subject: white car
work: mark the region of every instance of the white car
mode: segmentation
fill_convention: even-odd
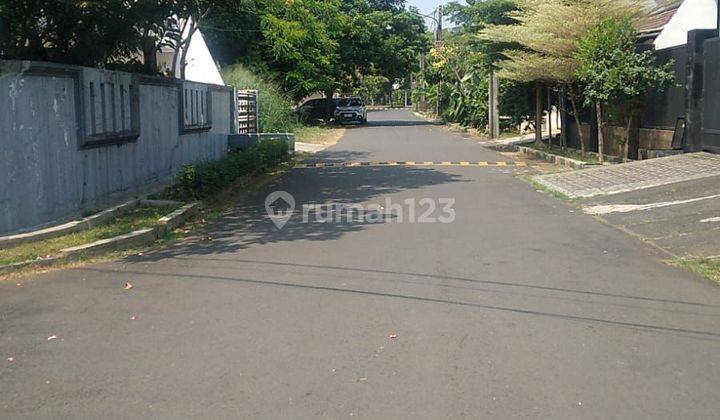
[[[361,98],[353,97],[341,98],[338,102],[337,106],[334,112],[334,117],[336,122],[341,124],[344,123],[351,123],[353,122],[363,124],[367,122],[367,111],[364,102]]]

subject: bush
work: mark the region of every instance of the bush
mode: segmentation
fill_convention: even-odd
[[[243,151],[232,152],[217,161],[188,165],[184,166],[176,176],[180,198],[188,200],[199,200],[208,198],[217,193],[229,185],[237,178],[249,174],[266,172],[289,158],[289,150],[287,142],[279,140],[271,140],[258,143]]]
[[[299,123],[296,115],[292,107],[293,103],[282,91],[280,87],[268,77],[264,77],[253,72],[242,65],[237,64],[223,68],[222,75],[225,82],[237,89],[254,89],[259,91],[259,109],[260,131],[268,133],[281,133],[294,132]]]

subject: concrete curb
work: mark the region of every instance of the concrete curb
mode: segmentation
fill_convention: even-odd
[[[68,260],[75,257],[95,255],[100,253],[147,245],[153,242],[165,234],[184,224],[187,220],[199,211],[202,204],[195,202],[183,206],[179,209],[159,219],[154,227],[139,230],[115,237],[60,250],[59,254],[50,258],[26,261],[3,266],[0,266],[0,274],[5,274],[32,266],[45,267],[51,266],[59,262]]]
[[[53,258],[48,258],[21,262],[8,265],[0,266],[0,275],[8,274],[25,268],[32,267],[48,267],[53,265],[64,259],[61,257],[51,257]]]
[[[199,212],[201,205],[199,202],[194,202],[183,206],[177,210],[163,217],[158,220],[158,225],[156,228],[158,231],[158,236],[162,236],[164,234],[174,230],[185,223],[193,216]]]
[[[175,205],[179,205],[183,203],[179,201],[169,200],[158,200],[144,199],[140,201],[140,205],[142,206],[155,207],[161,207]]]
[[[194,214],[200,209],[200,203],[190,203],[171,213],[159,219],[156,226],[139,230],[115,237],[61,250],[60,254],[66,258],[81,255],[92,255],[104,252],[147,245],[153,242],[166,233],[171,231],[184,223]]]
[[[519,136],[513,138],[482,141],[479,142],[480,145],[489,149],[501,152],[518,152],[518,146],[521,146],[525,144],[530,144],[535,142],[535,138],[527,136]]]
[[[575,169],[585,169],[585,168],[599,165],[593,164],[578,160],[553,154],[539,150],[523,146],[515,145],[517,151],[525,155],[559,165]]]
[[[40,241],[53,238],[71,233],[82,231],[97,226],[107,223],[110,220],[134,208],[139,204],[140,200],[132,200],[118,206],[110,208],[85,218],[60,225],[20,234],[0,237],[0,249],[4,249],[16,246],[24,243]]]
[[[158,232],[156,228],[148,228],[115,237],[61,250],[60,255],[64,258],[70,258],[81,255],[92,255],[107,251],[112,251],[125,248],[144,245],[156,241]]]

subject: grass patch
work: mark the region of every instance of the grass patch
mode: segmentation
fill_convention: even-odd
[[[539,147],[533,143],[529,143],[524,145],[525,146],[533,149],[538,150],[557,155],[581,161],[592,164],[599,164],[599,161],[596,155],[587,154],[583,157],[580,151],[576,149],[566,148],[564,149],[559,146],[554,145],[552,146],[543,143],[543,145]]]
[[[526,174],[522,174],[517,176],[517,178],[529,184],[538,191],[540,191],[560,200],[569,202],[573,202],[575,200],[570,197],[558,191],[552,190],[541,184],[533,179],[531,175]]]
[[[91,243],[100,240],[107,239],[132,232],[140,229],[154,226],[160,218],[179,208],[179,206],[165,206],[161,207],[138,207],[116,218],[107,224],[86,230],[42,241],[23,244],[15,247],[0,250],[0,265],[6,265],[41,258],[46,258],[54,255],[65,248]]]
[[[333,126],[301,126],[296,129],[295,133],[297,142],[316,144],[334,144],[340,139],[345,131],[344,128]]]
[[[688,269],[719,284],[720,284],[720,260],[698,259],[678,259],[672,262],[672,265],[679,267]]]

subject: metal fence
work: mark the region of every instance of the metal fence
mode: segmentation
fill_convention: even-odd
[[[720,61],[720,38],[713,38],[704,42],[704,76],[701,121],[702,121],[701,136],[701,147],[705,150],[716,152],[720,152],[720,74],[716,69]]]
[[[258,114],[259,108],[258,95],[259,95],[257,90],[237,90],[236,96],[237,100],[237,134],[254,134],[260,131]]]
[[[685,102],[686,98],[685,83],[687,76],[687,47],[684,45],[681,46],[655,51],[655,55],[658,63],[666,63],[673,62],[673,70],[675,74],[675,83],[670,87],[662,92],[653,91],[649,92],[645,99],[644,111],[642,121],[642,128],[648,128],[674,130],[676,126],[678,118],[684,118],[685,114]]]

